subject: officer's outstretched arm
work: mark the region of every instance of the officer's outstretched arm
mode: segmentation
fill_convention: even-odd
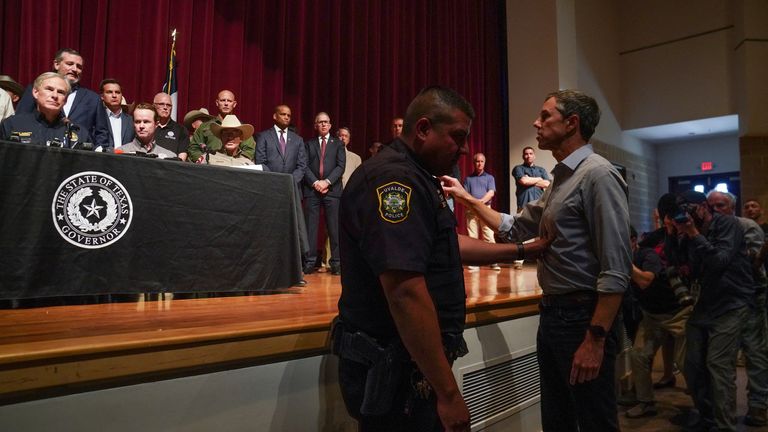
[[[469,431],[469,412],[458,387],[445,354],[436,312],[423,275],[418,273],[392,270],[382,273],[379,277],[400,337],[408,352],[436,393],[438,414],[446,431]]]
[[[489,243],[463,235],[458,235],[459,245],[462,263],[469,265],[485,265],[493,263],[510,262],[517,260],[530,259],[539,257],[549,246],[552,241],[552,238],[537,238],[532,242],[523,244],[519,243]]]

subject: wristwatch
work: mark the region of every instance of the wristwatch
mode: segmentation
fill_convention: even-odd
[[[588,328],[588,332],[594,337],[596,338],[603,339],[607,336],[607,332],[605,328],[599,325],[590,325]]]

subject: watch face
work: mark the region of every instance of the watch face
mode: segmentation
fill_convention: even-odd
[[[590,325],[588,330],[592,335],[597,337],[604,338],[606,335],[606,331],[602,326],[596,325]]]

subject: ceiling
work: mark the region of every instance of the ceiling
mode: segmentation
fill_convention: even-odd
[[[629,130],[623,132],[650,143],[661,143],[693,139],[697,139],[705,137],[721,135],[737,135],[739,127],[738,122],[738,115],[724,116],[669,124]]]

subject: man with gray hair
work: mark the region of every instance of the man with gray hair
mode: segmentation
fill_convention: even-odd
[[[736,217],[744,230],[744,237],[747,244],[747,254],[753,262],[753,273],[756,293],[754,306],[747,311],[747,316],[741,335],[741,348],[746,359],[746,369],[748,381],[748,411],[744,418],[744,423],[751,426],[763,426],[767,424],[766,414],[768,405],[768,346],[766,342],[768,338],[768,322],[766,318],[766,273],[758,256],[765,241],[765,236],[763,230],[754,220],[742,217]],[[730,193],[712,190],[707,195],[707,203],[716,212],[727,215],[735,216],[736,196]]]
[[[618,431],[614,369],[618,346],[618,324],[616,318],[631,272],[631,260],[627,185],[609,161],[594,153],[589,142],[599,121],[600,111],[594,98],[575,90],[562,90],[548,94],[535,123],[539,149],[551,151],[558,163],[553,171],[554,181],[538,201],[529,204],[516,216],[498,213],[464,190],[458,180],[443,176],[447,191],[495,229],[505,241],[516,242],[524,257],[529,245],[521,243],[538,235],[554,240],[538,261],[538,277],[543,293],[540,305],[540,322],[537,340],[537,352],[541,381],[541,418],[544,431],[582,430],[587,431]]]
[[[33,84],[32,95],[35,101],[35,109],[32,113],[20,112],[4,120],[0,125],[0,139],[33,144],[51,145],[59,147],[75,148],[90,140],[89,132],[65,120],[62,114],[62,109],[70,89],[69,83],[56,72],[46,72],[37,77]]]

